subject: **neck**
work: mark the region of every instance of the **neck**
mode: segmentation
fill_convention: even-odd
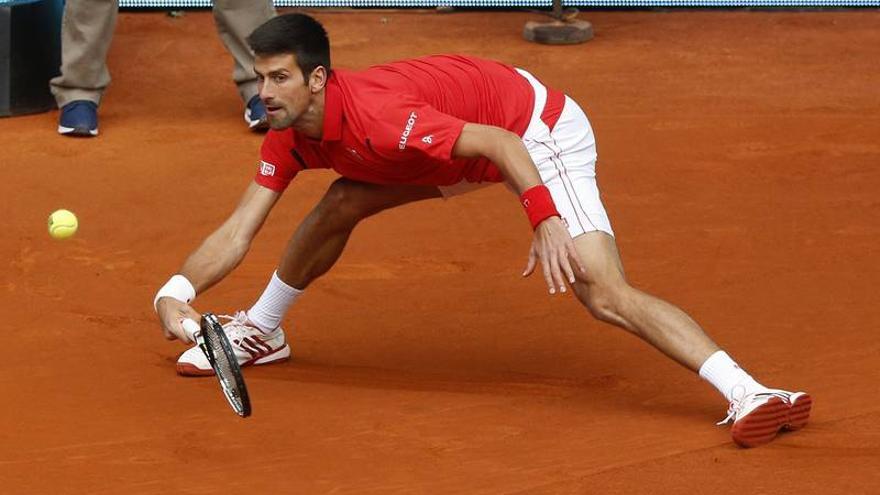
[[[321,139],[323,134],[324,112],[325,90],[323,89],[313,97],[307,110],[292,125],[293,129],[302,134],[314,139]]]

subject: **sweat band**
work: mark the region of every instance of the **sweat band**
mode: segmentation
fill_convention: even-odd
[[[180,274],[176,274],[170,278],[168,282],[159,290],[154,299],[154,309],[157,309],[157,302],[162,297],[170,297],[188,304],[194,300],[196,294],[193,286],[187,278]]]
[[[545,185],[541,184],[528,189],[520,195],[521,202],[532,226],[533,230],[543,221],[552,216],[561,216],[556,208],[549,190]]]

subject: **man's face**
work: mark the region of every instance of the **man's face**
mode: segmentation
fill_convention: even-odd
[[[293,54],[256,56],[255,60],[254,69],[258,77],[259,95],[266,108],[269,122],[271,128],[277,130],[291,127],[309,107],[310,101],[310,89],[306,82]]]

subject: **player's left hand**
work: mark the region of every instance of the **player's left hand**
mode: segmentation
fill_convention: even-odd
[[[560,293],[566,293],[566,280],[572,284],[576,281],[572,263],[583,273],[587,272],[575,248],[573,240],[559,217],[554,216],[548,218],[539,224],[535,232],[526,267],[523,273],[524,277],[530,276],[540,259],[544,277],[549,289],[550,294],[555,294],[557,286]]]

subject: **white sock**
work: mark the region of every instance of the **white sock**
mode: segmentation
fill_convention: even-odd
[[[732,360],[726,352],[719,350],[711,355],[702,365],[699,371],[699,375],[714,386],[725,398],[729,403],[735,397],[739,399],[749,394],[767,389],[755,380]]]
[[[278,277],[276,271],[272,276],[266,288],[256,303],[247,312],[248,319],[262,331],[268,333],[278,328],[283,317],[289,307],[304,291],[289,286]]]

